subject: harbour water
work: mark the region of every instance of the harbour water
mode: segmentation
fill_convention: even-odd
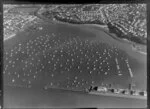
[[[105,96],[89,95],[84,93],[68,92],[61,90],[51,90],[50,87],[71,89],[72,90],[83,90],[93,84],[97,85],[101,85],[101,83],[105,83],[112,84],[116,87],[121,88],[127,88],[129,83],[133,82],[136,84],[135,88],[140,89],[147,90],[147,85],[146,56],[136,52],[132,50],[132,46],[127,43],[123,43],[120,41],[113,38],[109,35],[104,32],[100,27],[96,29],[91,26],[81,25],[75,25],[58,22],[51,23],[51,20],[48,24],[47,20],[46,23],[37,24],[36,26],[42,28],[41,30],[27,31],[25,30],[20,32],[14,37],[5,41],[4,42],[4,84],[5,92],[4,96],[6,102],[5,107],[14,107],[18,106],[27,107],[25,106],[34,107],[44,106],[53,107],[64,107],[73,107],[78,106],[82,107],[86,106],[111,107],[144,107],[146,104],[146,100],[136,100],[129,98],[121,98]],[[117,65],[119,66],[122,75],[118,75]],[[47,90],[42,90],[46,85],[50,88]],[[129,76],[132,70],[133,77]],[[31,86],[31,88],[27,88],[26,86]],[[130,66],[127,65],[128,62]],[[116,63],[116,58],[117,60],[117,64]]]

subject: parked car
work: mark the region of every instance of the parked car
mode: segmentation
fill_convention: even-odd
[[[130,94],[135,96],[139,95],[139,92],[135,90],[131,90],[130,93]]]
[[[88,89],[88,91],[92,91],[105,92],[107,91],[107,88],[106,87],[98,86],[90,86]]]
[[[118,94],[122,92],[123,91],[125,90],[123,89],[114,89],[114,93]]]
[[[107,89],[108,88],[104,87],[99,86],[97,90],[97,91],[102,92],[107,92]]]
[[[144,91],[144,96],[148,97],[147,96],[147,92],[145,91]]]
[[[119,89],[114,89],[114,93],[119,94],[120,93]]]
[[[126,89],[122,91],[122,94],[129,94],[130,93],[128,89],[127,91]]]
[[[85,89],[85,92],[90,92],[95,90],[96,92],[97,88],[96,86],[90,86],[90,87]]]
[[[147,92],[145,91],[141,91],[140,90],[139,95],[143,96],[147,96]]]
[[[114,93],[114,89],[113,88],[109,88],[108,91],[112,93]]]

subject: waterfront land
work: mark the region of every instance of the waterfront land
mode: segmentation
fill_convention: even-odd
[[[111,13],[108,12],[109,9],[112,10],[116,8],[117,10],[117,8],[121,9],[121,13],[125,9],[126,5],[104,5],[103,7],[101,4],[99,9],[97,5],[86,5],[88,6],[72,5],[68,6],[64,5],[52,5],[44,6],[38,5],[40,6],[33,5],[31,9],[31,6],[14,6],[14,8],[9,8],[4,14],[4,27],[7,26],[4,29],[4,40],[9,38],[15,35],[16,32],[25,28],[31,25],[35,25],[37,22],[41,22],[40,19],[44,19],[44,21],[48,21],[49,22],[54,21],[67,23],[74,24],[92,24],[90,25],[97,24],[94,26],[98,26],[103,27],[102,26],[106,29],[108,34],[118,40],[130,43],[133,49],[140,53],[145,54],[147,53],[145,45],[147,42],[146,22],[145,23],[146,18],[144,14],[144,13],[141,16],[140,12],[144,12],[145,9],[144,5],[138,5],[136,6],[140,7],[137,12],[133,11],[131,15],[124,14],[121,18],[119,13],[113,13],[118,17],[113,17]],[[16,18],[20,19],[19,24],[18,21],[15,23],[11,24],[11,20],[12,18],[13,23],[14,21],[13,19],[17,19]],[[136,8],[135,6],[137,5],[132,5],[128,7],[130,10],[134,10]],[[9,26],[13,24],[12,28],[8,29],[7,24]],[[22,18],[28,18],[29,20],[24,21]],[[129,17],[132,16],[133,18],[128,19],[124,19]],[[136,21],[130,21],[136,17]],[[6,19],[10,19],[9,23],[8,24]],[[132,27],[131,29],[128,27]]]

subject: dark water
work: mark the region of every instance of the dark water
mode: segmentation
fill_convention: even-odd
[[[48,90],[43,92],[43,87],[47,87],[64,88],[74,90],[83,90],[88,87],[92,84],[99,85],[103,82],[104,83],[111,83],[116,87],[127,88],[129,83],[132,81],[125,60],[127,60],[133,72],[134,78],[133,80],[135,81],[137,89],[146,89],[146,77],[145,72],[146,64],[143,56],[133,53],[129,48],[128,50],[128,45],[122,45],[122,43],[116,41],[103,32],[80,26],[73,26],[62,24],[43,24],[38,26],[43,26],[43,30],[27,31],[22,32],[17,34],[17,36],[4,42],[4,84],[6,88],[5,95],[5,106],[10,107],[14,107],[18,106],[25,107],[29,106],[30,107],[73,107],[88,107],[92,106],[103,107],[142,107],[146,105],[146,101],[137,100],[124,98],[118,98],[102,96],[97,96],[71,92],[53,91]],[[121,76],[118,75],[118,71],[116,65],[115,59],[117,59],[120,66]],[[11,86],[12,89],[7,88],[7,86]],[[26,87],[32,87],[30,89]]]
[[[78,92],[65,91],[53,89],[50,89],[45,91],[40,89],[36,89],[16,88],[11,88],[7,87],[5,90],[4,100],[4,104],[5,108],[11,108],[9,107],[20,108],[48,108],[52,107],[67,108],[65,107],[74,108],[92,107],[107,108],[139,108],[146,107],[146,100],[135,99],[127,98],[113,97],[109,96],[105,96],[89,95],[84,93]]]
[[[129,65],[130,65],[137,84],[137,88],[145,88],[146,82],[144,78],[145,74],[141,76],[141,72],[145,73],[146,63],[143,65],[144,61],[139,61],[136,57],[137,56],[135,53],[131,54],[129,50],[123,49],[123,47],[127,45],[122,45],[103,32],[101,31],[96,31],[91,28],[86,28],[62,24],[48,24],[46,25],[38,25],[43,27],[43,30],[30,31],[26,31],[19,33],[16,37],[11,39],[4,42],[4,74],[5,80],[4,84],[8,85],[12,85],[16,84],[28,86],[29,85],[41,87],[52,84],[56,87],[84,89],[92,84],[100,84],[105,81],[105,82],[120,85],[118,86],[128,87],[128,85],[131,81],[131,79],[127,65],[126,60],[128,60]],[[117,59],[119,64],[121,73],[119,73],[121,76],[118,75],[118,71],[115,59]],[[139,56],[140,58],[143,58],[143,56]],[[139,82],[138,79],[142,79]],[[144,84],[145,85],[139,85]]]
[[[90,95],[80,92],[71,92],[59,90],[43,90],[44,86],[48,87],[61,88],[75,90],[83,90],[91,85],[101,85],[101,83],[105,83],[112,84],[116,87],[123,88],[127,88],[129,83],[132,81],[136,84],[136,89],[142,89],[146,90],[146,73],[147,75],[146,66],[146,56],[137,53],[132,50],[129,44],[120,42],[112,38],[104,32],[99,29],[93,29],[92,27],[82,26],[83,25],[77,26],[60,23],[47,23],[36,25],[39,27],[43,27],[43,30],[36,30],[32,31],[32,28],[28,29],[23,32],[18,33],[15,37],[4,42],[4,87],[5,89],[4,98],[5,107],[72,107],[103,107],[107,108],[116,107],[145,107],[147,101],[143,100],[138,100],[126,98],[119,98],[115,97],[103,96]],[[126,61],[127,59],[133,73],[133,78],[131,78],[127,65]],[[118,73],[117,65],[115,61],[117,58],[120,69],[120,73]]]

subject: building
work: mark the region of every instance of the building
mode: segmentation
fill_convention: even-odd
[[[130,83],[128,87],[129,90],[133,90],[133,88],[135,85],[136,84]]]
[[[123,90],[122,93],[123,94],[130,94],[130,92],[127,88],[127,90]]]
[[[129,86],[129,90],[132,90],[132,84],[130,82]]]

